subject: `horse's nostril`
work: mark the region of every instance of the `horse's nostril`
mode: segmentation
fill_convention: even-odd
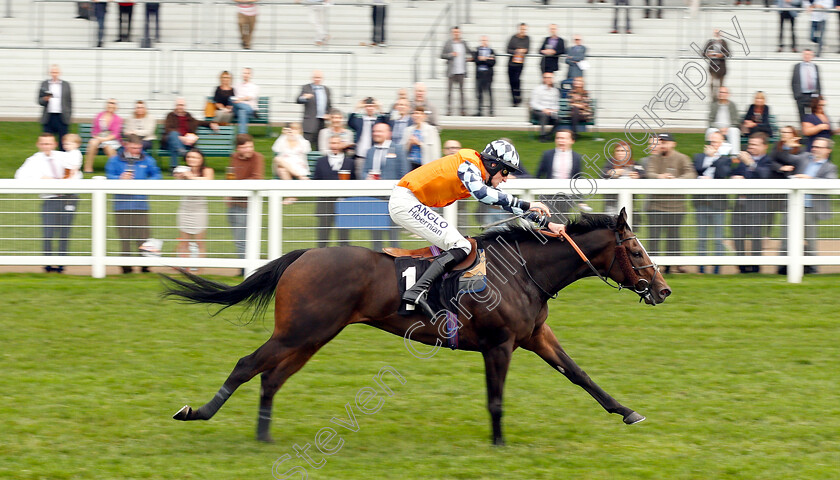
[[[660,295],[663,299],[667,297],[671,294],[671,291],[668,289],[663,289],[659,292],[660,294]]]

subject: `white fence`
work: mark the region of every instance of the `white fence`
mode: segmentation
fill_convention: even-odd
[[[388,221],[386,203],[394,181],[175,181],[120,181],[94,180],[0,180],[0,265],[90,265],[93,277],[103,277],[108,265],[244,268],[247,273],[293,249],[326,246],[332,230],[338,230],[338,244],[380,247],[383,234],[388,233],[390,243],[398,242],[404,246],[420,246],[424,243]],[[630,214],[633,227],[659,265],[704,266],[785,265],[789,282],[800,282],[806,265],[840,265],[840,180],[578,180],[573,193],[569,181],[522,179],[505,183],[504,190],[527,199],[551,199],[550,206],[564,215],[582,208],[612,214],[623,206]],[[148,236],[165,241],[161,257],[138,257],[135,246],[146,238],[127,238],[119,228],[121,212],[113,212],[121,194],[148,195]],[[68,235],[70,247],[60,256],[51,255],[52,247],[44,247],[44,202],[37,194],[75,194],[79,196]],[[187,242],[177,221],[179,208],[184,197],[206,197],[206,231],[201,256],[183,249]],[[444,217],[466,234],[478,234],[479,226],[500,218],[495,209],[484,208],[469,200],[442,209]],[[246,199],[244,249],[235,249],[233,227],[228,223],[230,196]],[[700,200],[712,195],[719,206],[712,215],[700,213]],[[758,236],[758,247],[745,248],[744,229]],[[670,237],[657,218],[677,218]],[[665,203],[670,214],[656,210]],[[807,235],[813,237],[806,250]]]

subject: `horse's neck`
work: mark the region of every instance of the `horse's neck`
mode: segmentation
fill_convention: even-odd
[[[546,290],[553,295],[579,279],[595,275],[593,271],[567,241],[549,240],[548,244],[534,248],[530,252],[531,260],[525,258],[529,270],[533,268],[532,275],[546,280]],[[604,231],[598,230],[574,236],[573,240],[590,261],[596,257],[611,244]],[[599,269],[599,264],[594,266]]]

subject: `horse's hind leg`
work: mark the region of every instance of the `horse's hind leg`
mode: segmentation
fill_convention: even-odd
[[[187,405],[182,408],[172,417],[177,420],[209,420],[221,407],[239,386],[248,381],[256,375],[264,371],[272,369],[283,359],[279,342],[272,338],[251,354],[240,359],[227,379],[212,400],[196,410]]]
[[[273,442],[270,432],[270,427],[272,412],[273,398],[282,385],[308,361],[317,350],[313,348],[299,347],[290,354],[285,356],[280,363],[271,370],[262,373],[261,378],[260,403],[256,436],[258,441]]]
[[[539,331],[532,336],[528,343],[522,344],[522,347],[537,354],[554,368],[564,375],[573,383],[581,387],[586,391],[608,412],[622,415],[624,423],[632,424],[644,421],[645,417],[622,405],[591,380],[589,376],[574,362],[562,348],[553,332],[547,325],[543,324]]]

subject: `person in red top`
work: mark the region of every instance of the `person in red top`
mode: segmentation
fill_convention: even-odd
[[[414,284],[406,290],[402,300],[421,306],[431,317],[435,316],[424,298],[435,279],[465,259],[471,251],[471,245],[458,230],[429,207],[444,207],[458,200],[472,196],[483,203],[500,207],[507,211],[518,215],[528,212],[527,218],[558,234],[564,230],[566,226],[547,221],[550,212],[547,206],[540,202],[528,202],[507,194],[498,188],[500,184],[505,182],[509,173],[519,173],[519,156],[512,144],[504,140],[494,140],[480,153],[471,149],[463,149],[422,166],[406,174],[396,185],[389,200],[389,213],[395,223],[444,250]]]

